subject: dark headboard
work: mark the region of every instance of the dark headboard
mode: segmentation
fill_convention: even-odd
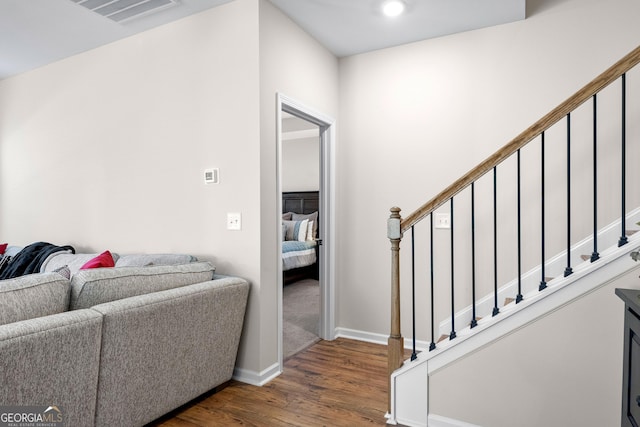
[[[305,191],[301,192],[282,192],[282,213],[291,212],[302,214],[308,214],[319,211],[319,191]]]

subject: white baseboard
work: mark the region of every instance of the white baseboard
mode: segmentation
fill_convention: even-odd
[[[428,417],[427,424],[411,422],[406,420],[402,420],[402,425],[409,427],[483,427],[478,425],[465,422],[433,414],[429,414]],[[390,420],[391,416],[387,413],[385,416],[389,421],[386,423],[389,425],[397,425],[397,422]]]
[[[335,331],[335,338],[345,338],[350,339],[377,344],[386,345],[387,343],[388,336],[381,334],[363,331],[356,330],[347,328],[337,327]]]
[[[388,345],[388,335],[381,334],[338,327],[335,332],[336,338],[340,337],[360,341],[383,345]],[[430,343],[425,341],[416,340],[416,351],[424,351],[428,349]],[[412,348],[412,337],[404,337],[404,346],[407,350]]]
[[[430,414],[428,418],[428,427],[481,427],[481,426],[449,418],[443,417],[438,415]]]
[[[264,385],[281,374],[280,367],[280,363],[276,363],[259,373],[254,371],[242,369],[235,367],[232,379],[252,385],[258,386],[262,386]]]

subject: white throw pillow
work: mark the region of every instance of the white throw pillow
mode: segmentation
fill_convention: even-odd
[[[282,221],[283,227],[285,230],[284,235],[286,241],[305,241],[307,236],[308,220],[296,221],[288,221],[284,220],[286,221]]]
[[[297,240],[300,241],[306,241],[307,237],[307,230],[309,221],[307,220],[302,220],[304,221],[299,221],[299,227],[297,235]]]
[[[307,233],[306,240],[311,241],[313,241],[315,236],[314,235],[314,221],[309,220],[307,228]]]

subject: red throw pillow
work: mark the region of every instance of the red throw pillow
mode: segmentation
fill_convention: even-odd
[[[8,244],[6,243],[2,244],[0,244],[0,255],[3,255],[5,252],[8,246]]]
[[[112,254],[107,250],[95,257],[85,263],[79,270],[88,269],[106,267],[114,267],[115,265]]]

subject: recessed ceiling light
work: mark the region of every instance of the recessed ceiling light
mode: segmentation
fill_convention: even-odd
[[[405,8],[405,3],[400,0],[389,0],[382,4],[382,9],[384,14],[389,17],[395,17],[400,15],[404,12]]]

